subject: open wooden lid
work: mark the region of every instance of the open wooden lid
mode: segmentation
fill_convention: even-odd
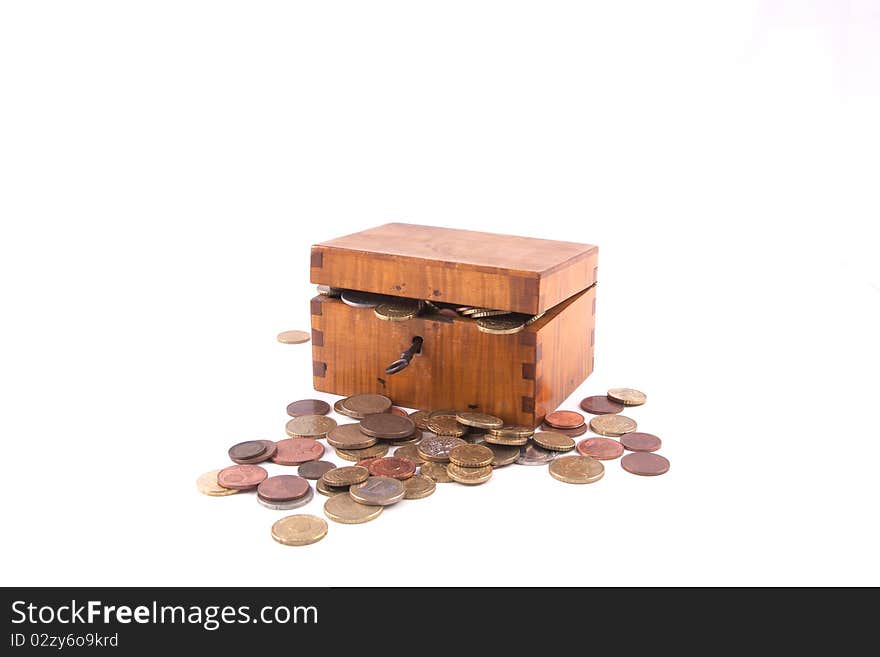
[[[598,248],[593,245],[399,223],[391,223],[314,245],[311,251],[311,282],[336,287],[532,314],[541,313],[595,283]]]

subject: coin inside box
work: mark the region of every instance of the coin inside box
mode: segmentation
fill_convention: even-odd
[[[535,427],[585,380],[593,370],[596,278],[598,248],[594,245],[398,223],[391,223],[313,245],[311,252],[311,282],[336,289],[374,293],[423,302],[419,315],[398,322],[381,318],[373,308],[349,306],[336,296],[319,295],[311,300],[311,317],[314,389],[345,396],[361,393],[380,393],[407,408],[473,410],[499,416],[508,423]],[[508,311],[525,325],[512,333],[485,332],[479,325],[480,319],[456,315],[456,307]],[[415,338],[421,338],[419,348],[407,366],[389,375],[385,370],[413,346]]]

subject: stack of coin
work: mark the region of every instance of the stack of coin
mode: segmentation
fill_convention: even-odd
[[[313,489],[305,478],[292,475],[280,475],[265,479],[257,486],[257,500],[264,507],[275,510],[289,510],[303,506],[311,500],[314,494]]]
[[[238,443],[229,448],[228,453],[229,459],[238,464],[254,464],[269,460],[274,457],[277,451],[277,445],[274,441],[268,440],[255,440]]]
[[[319,493],[330,496],[340,493],[346,493],[352,485],[360,483],[366,480],[370,475],[369,470],[365,467],[354,465],[356,466],[346,466],[333,469],[325,473],[318,482],[316,487]]]
[[[388,412],[383,412],[363,416],[358,427],[361,433],[392,445],[401,445],[414,444],[421,439],[422,434],[413,421],[408,415],[399,415]]]
[[[336,412],[358,420],[363,419],[366,415],[389,412],[393,405],[390,399],[386,396],[375,394],[357,394],[338,401],[333,405]]]
[[[557,410],[546,415],[542,427],[543,430],[563,433],[572,438],[585,434],[588,428],[583,415],[574,411],[561,411]]]
[[[464,444],[455,447],[449,451],[448,456],[447,475],[454,481],[468,485],[483,484],[491,478],[493,469],[492,465],[495,455],[492,449],[484,445],[474,444]]]

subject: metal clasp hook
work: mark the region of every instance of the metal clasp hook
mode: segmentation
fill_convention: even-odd
[[[401,371],[407,367],[414,356],[415,355],[421,352],[423,340],[422,336],[417,336],[412,339],[412,345],[405,351],[401,353],[401,357],[390,364],[385,370],[385,375],[391,375]]]

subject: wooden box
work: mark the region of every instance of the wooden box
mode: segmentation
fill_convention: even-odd
[[[542,316],[517,334],[501,335],[481,332],[473,319],[430,314],[399,322],[386,321],[377,317],[372,309],[350,307],[337,298],[319,295],[311,303],[314,389],[343,396],[369,392],[387,395],[398,405],[418,409],[472,409],[502,417],[509,424],[536,426],[587,378],[593,369],[595,298],[598,248],[591,245],[397,223],[392,223],[314,245],[311,251],[311,282],[332,287],[515,312]],[[415,335],[424,338],[421,350],[401,372],[386,376],[385,368],[410,346]]]

